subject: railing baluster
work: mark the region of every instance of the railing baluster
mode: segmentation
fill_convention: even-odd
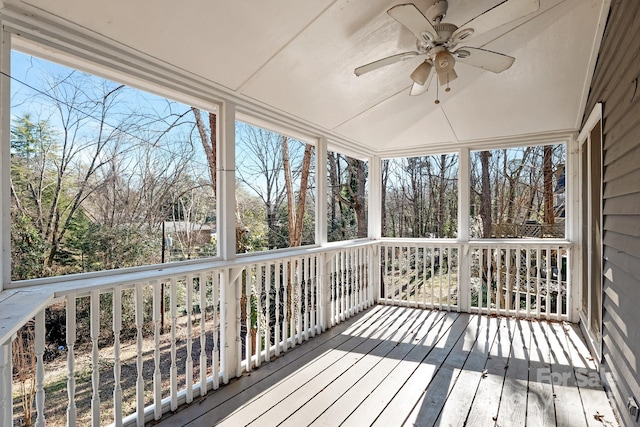
[[[170,390],[171,410],[174,411],[177,409],[177,349],[176,344],[177,322],[177,282],[175,277],[172,277],[170,281],[170,311],[171,325],[170,338],[171,342],[170,351],[171,360],[170,371]]]
[[[98,346],[99,330],[100,300],[99,291],[95,290],[91,292],[90,301],[90,336],[92,343],[92,353],[91,357],[92,365],[92,396],[91,403],[92,425],[96,427],[100,425],[100,405],[99,388],[100,384],[99,379],[99,350]]]
[[[12,379],[13,374],[12,369],[12,343],[10,339],[9,341],[0,344],[0,425],[4,425],[9,426],[13,425],[13,416]]]
[[[443,265],[444,257],[443,248],[442,246],[438,246],[439,258],[438,272],[439,284],[439,310],[442,310],[443,306]]]
[[[289,309],[291,314],[290,319],[290,335],[292,344],[292,348],[296,346],[298,342],[298,336],[297,332],[299,315],[297,304],[298,298],[299,280],[300,282],[299,269],[299,259],[292,259],[290,265],[291,288],[290,289],[290,305]]]
[[[487,255],[486,259],[487,265],[486,264],[487,272],[487,314],[491,314],[494,310],[493,308],[495,305],[493,287],[492,285],[493,281],[493,271],[492,267],[493,255],[493,248],[488,245],[487,248]]]
[[[275,299],[275,314],[274,325],[275,339],[274,337],[275,345],[275,355],[276,357],[280,355],[281,342],[280,325],[280,309],[281,305],[280,294],[281,283],[280,279],[281,277],[280,273],[281,265],[280,261],[276,261],[274,264],[274,273]]]
[[[137,372],[136,383],[136,411],[137,415],[136,420],[137,427],[144,427],[144,411],[145,405],[144,386],[143,367],[144,363],[143,354],[143,348],[144,340],[143,333],[144,315],[143,292],[143,285],[140,283],[135,285],[134,291],[135,293],[135,312],[136,334],[136,348],[137,352],[136,361],[136,368]],[[75,424],[69,424],[70,426]]]
[[[77,407],[75,401],[76,388],[75,369],[75,343],[77,338],[76,327],[76,294],[71,294],[66,296],[66,334],[67,356],[67,393],[68,397],[67,416],[67,426],[75,426],[77,423]]]
[[[543,266],[545,268],[546,268],[546,262],[544,266],[542,265],[542,248],[536,248],[536,264],[536,309],[535,318],[542,318],[541,301],[541,295],[542,291],[541,287]],[[545,298],[546,304],[544,305],[548,305],[548,298]]]
[[[206,288],[208,280],[208,277],[206,273],[200,273],[198,277],[199,283],[199,297],[200,321],[200,354],[199,371],[200,395],[205,396],[208,390],[207,383],[207,376],[206,333],[206,313],[207,309],[206,294]]]
[[[318,319],[319,317],[317,312],[318,308],[317,298],[319,294],[318,285],[319,281],[318,278],[318,274],[317,255],[310,256],[310,269],[312,277],[311,281],[310,300],[310,317],[311,329],[310,333],[312,337],[321,332],[318,326]]]
[[[255,276],[256,310],[256,339],[255,343],[256,351],[256,368],[261,366],[262,348],[262,321],[263,317],[262,310],[262,297],[263,285],[262,266],[257,264],[255,265]]]
[[[545,316],[546,319],[550,319],[551,301],[551,285],[552,267],[551,250],[550,246],[546,248],[546,264],[547,276],[546,283],[547,281],[546,288],[546,295]]]
[[[221,285],[221,272],[213,270],[211,277],[211,284],[213,324],[212,351],[212,362],[213,384],[214,391],[220,387],[220,363],[221,359],[220,348],[220,314],[221,312],[220,307]]]
[[[496,313],[499,314],[502,312],[503,306],[502,302],[503,296],[502,276],[501,272],[502,268],[502,247],[500,246],[495,249],[496,269],[495,275],[496,289]]]
[[[123,416],[122,409],[121,365],[121,352],[120,337],[122,326],[122,290],[119,286],[114,288],[112,301],[113,305],[113,322],[114,344],[113,348],[114,356],[114,365],[113,369],[114,375],[114,388],[113,392],[114,406],[114,424],[118,427],[122,425],[122,420]]]
[[[420,293],[421,295],[420,277],[421,272],[420,265],[422,259],[421,256],[421,245],[417,243],[414,247],[414,265],[413,269],[414,281],[414,306],[424,308],[421,303],[421,300]]]
[[[271,303],[270,299],[271,289],[271,264],[267,263],[264,267],[264,274],[261,280],[263,281],[265,290],[265,313],[264,317],[265,321],[265,329],[264,333],[265,337],[264,343],[265,341],[265,362],[270,361],[271,351]]]
[[[572,303],[573,294],[572,281],[572,273],[571,275],[572,267],[571,261],[572,259],[572,248],[566,248],[567,253],[566,260],[566,267],[565,271],[566,277],[566,284],[565,282],[566,291],[565,304],[563,304],[568,321],[574,321],[575,313],[573,309],[574,305]]]
[[[252,356],[253,352],[252,345],[252,336],[251,331],[252,327],[251,320],[251,292],[252,270],[251,266],[247,266],[243,274],[245,278],[245,315],[243,320],[245,324],[245,348],[246,370],[247,372],[251,372],[252,368]]]
[[[153,385],[154,419],[159,420],[162,415],[162,389],[160,363],[160,343],[161,321],[161,316],[165,316],[161,311],[161,299],[162,295],[161,288],[165,285],[152,280],[151,285],[153,289],[153,312],[154,334],[154,366]]]
[[[531,314],[531,298],[530,294],[531,290],[531,249],[527,248],[526,251],[526,296],[527,300],[526,301],[526,313],[528,319]]]
[[[505,308],[508,315],[512,309],[512,296],[511,273],[511,254],[512,250],[510,246],[507,246],[505,263],[506,267],[505,276],[505,295],[506,299],[505,304]]]
[[[304,271],[303,268],[303,264],[304,258],[300,257],[296,262],[296,287],[295,285],[296,293],[295,303],[296,305],[296,333],[295,335],[297,343],[302,343],[303,334],[302,311],[302,300],[303,282],[304,278],[303,275]]]
[[[283,309],[282,335],[283,351],[287,352],[289,340],[288,342],[289,333],[288,322],[289,290],[290,280],[289,272],[290,260],[283,260],[282,265],[283,287],[283,301],[282,305]]]
[[[349,271],[351,276],[350,280],[351,286],[351,306],[350,315],[352,316],[359,312],[359,304],[358,300],[359,296],[358,264],[357,254],[357,250],[358,249],[354,248],[349,251],[350,267]]]
[[[333,281],[334,285],[335,305],[335,320],[334,324],[340,324],[341,309],[342,301],[341,295],[342,289],[341,291],[340,275],[341,277],[340,267],[341,253],[337,251],[334,257],[334,276]]]
[[[390,296],[391,304],[395,304],[396,294],[396,280],[395,274],[396,270],[395,255],[395,246],[390,245],[390,255],[391,271],[390,284],[389,282],[390,288]]]
[[[455,249],[450,245],[446,247],[447,261],[447,276],[446,280],[447,284],[446,289],[446,297],[447,311],[451,311],[453,304],[452,285],[453,287],[452,280],[452,272],[454,256],[453,254]]]
[[[353,261],[352,250],[348,249],[344,251],[345,253],[345,274],[347,287],[346,310],[345,320],[346,319],[350,318],[354,311],[354,306],[355,286],[353,272]]]
[[[187,334],[186,347],[187,355],[185,364],[186,378],[185,386],[186,388],[186,402],[190,404],[193,400],[193,360],[192,356],[193,346],[192,332],[193,298],[193,283],[194,279],[193,275],[189,274],[186,280],[186,302]]]
[[[242,283],[240,278],[240,274],[236,274],[237,270],[233,268],[230,272],[230,286],[225,288],[225,306],[229,311],[229,316],[225,313],[225,319],[231,317],[235,317],[235,327],[230,328],[228,322],[224,323],[225,332],[223,342],[225,342],[225,346],[223,351],[226,363],[225,366],[225,376],[224,381],[227,385],[232,376],[235,377],[240,376],[242,372],[242,349],[240,333],[242,320],[241,315],[242,293]],[[235,347],[235,351],[228,351],[229,345]],[[227,369],[227,368],[235,365],[235,369]],[[235,303],[229,307],[230,300]],[[230,295],[226,293],[227,290],[231,291]]]
[[[435,292],[434,294],[435,288],[435,251],[432,246],[430,249],[430,299],[431,299],[430,303],[430,307],[433,309],[435,306]]]
[[[303,273],[303,284],[301,285],[302,291],[301,299],[302,311],[302,317],[303,315],[302,324],[302,339],[306,341],[309,336],[309,302],[308,298],[309,282],[309,271],[310,273],[309,264],[309,257],[304,257],[302,269]]]
[[[44,362],[45,338],[45,311],[42,310],[35,315],[35,326],[34,330],[35,334],[35,343],[34,343],[36,359],[36,380],[35,384],[36,392],[35,401],[36,405],[37,417],[35,425],[38,427],[45,427],[45,408],[44,373]]]
[[[520,312],[521,304],[521,279],[522,274],[521,269],[522,271],[522,250],[519,246],[516,250],[516,264],[517,262],[516,273],[517,276],[516,281],[516,302],[515,307],[516,313],[516,317],[518,317]]]
[[[344,308],[345,282],[343,278],[344,264],[344,255],[343,251],[338,251],[336,254],[336,269],[335,278],[336,294],[337,304],[336,311],[337,309],[337,314],[336,325],[342,322],[344,314]]]
[[[426,264],[427,266],[426,259],[426,253],[427,247],[423,244],[417,248],[416,256],[422,261],[422,277],[418,288],[422,298],[421,304],[422,308],[427,308],[426,295]],[[417,273],[419,274],[419,270]]]
[[[358,305],[358,312],[362,311],[366,306],[366,289],[364,285],[366,282],[363,277],[364,273],[364,267],[363,269],[364,259],[363,248],[356,248],[356,266],[357,270],[358,290],[358,294],[359,298],[357,303]]]

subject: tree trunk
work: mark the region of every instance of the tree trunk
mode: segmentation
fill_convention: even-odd
[[[365,179],[366,181],[365,173],[364,162],[360,160],[355,160],[356,175],[357,189],[355,203],[354,207],[356,215],[358,234],[359,239],[367,237],[367,232],[368,228],[366,223],[365,198]]]
[[[216,154],[217,146],[217,124],[216,115],[213,113],[209,113],[210,137],[207,133],[199,109],[192,107],[191,108],[195,118],[196,124],[206,156],[212,183],[214,198],[216,194],[217,174]]]
[[[549,224],[554,224],[553,182],[552,177],[553,177],[552,154],[553,147],[549,145],[545,145],[543,151],[543,166],[544,210],[544,223]]]
[[[302,244],[303,222],[306,205],[306,197],[308,186],[308,181],[310,170],[312,151],[313,146],[307,144],[305,148],[302,165],[301,177],[300,178],[300,185],[297,209],[296,220],[294,225],[295,235],[294,246],[299,246]]]
[[[389,237],[387,231],[387,210],[386,206],[387,192],[387,186],[389,171],[389,160],[383,160],[382,163],[381,173],[382,177],[381,207],[381,219],[382,237]]]
[[[335,229],[338,219],[337,204],[339,192],[339,184],[337,175],[336,154],[332,152],[328,154],[328,176],[330,188],[330,193],[331,193],[329,210],[330,218],[328,234],[332,235]],[[322,197],[322,195],[318,195],[318,197]]]
[[[491,237],[492,230],[491,207],[491,192],[489,168],[489,159],[491,155],[489,151],[482,151],[480,155],[482,176],[481,181],[482,188],[481,195],[480,216],[482,220],[483,233],[482,237],[487,238]]]
[[[445,211],[445,183],[446,161],[447,155],[441,155],[441,161],[439,178],[438,211],[438,237],[444,237]]]
[[[288,137],[282,136],[283,164],[287,197],[288,211],[288,222],[290,247],[296,247],[301,245],[302,239],[303,223],[307,189],[310,170],[312,147],[311,145],[306,145],[304,153],[302,165],[298,203],[296,209],[295,196],[293,185],[293,179],[291,169],[288,142]]]

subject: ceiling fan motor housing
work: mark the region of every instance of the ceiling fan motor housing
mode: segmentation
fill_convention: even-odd
[[[449,23],[440,23],[434,25],[434,29],[437,31],[438,35],[436,42],[443,43],[447,42],[458,28],[456,25]]]
[[[448,8],[448,4],[447,0],[438,0],[433,3],[428,9],[426,14],[427,18],[431,20],[431,22],[435,23],[439,23],[445,18]]]

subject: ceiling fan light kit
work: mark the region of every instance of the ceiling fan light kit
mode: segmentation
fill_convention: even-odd
[[[416,83],[423,86],[426,82],[431,72],[432,66],[426,59],[414,70],[410,76],[411,80]]]
[[[479,48],[467,46],[456,48],[460,42],[469,40],[498,26],[537,11],[540,6],[540,0],[506,0],[458,27],[454,23],[442,22],[448,10],[448,0],[429,0],[431,4],[424,15],[413,3],[396,5],[388,10],[388,14],[416,36],[416,50],[390,56],[359,67],[354,70],[357,76],[397,62],[418,56],[425,57],[410,75],[413,85],[410,90],[410,95],[415,96],[427,92],[434,73],[438,75],[438,85],[447,86],[446,91],[450,91],[449,83],[458,77],[455,68],[456,61],[496,73],[500,73],[511,67],[516,58],[499,53]],[[436,105],[440,100],[436,99]]]

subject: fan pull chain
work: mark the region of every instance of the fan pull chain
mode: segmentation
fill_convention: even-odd
[[[451,90],[451,88],[449,86],[449,73],[447,73],[447,86],[445,90],[445,92],[450,92]]]
[[[436,105],[440,103],[439,96],[438,91],[439,93],[439,85],[437,81],[436,83],[436,98],[434,102]]]

